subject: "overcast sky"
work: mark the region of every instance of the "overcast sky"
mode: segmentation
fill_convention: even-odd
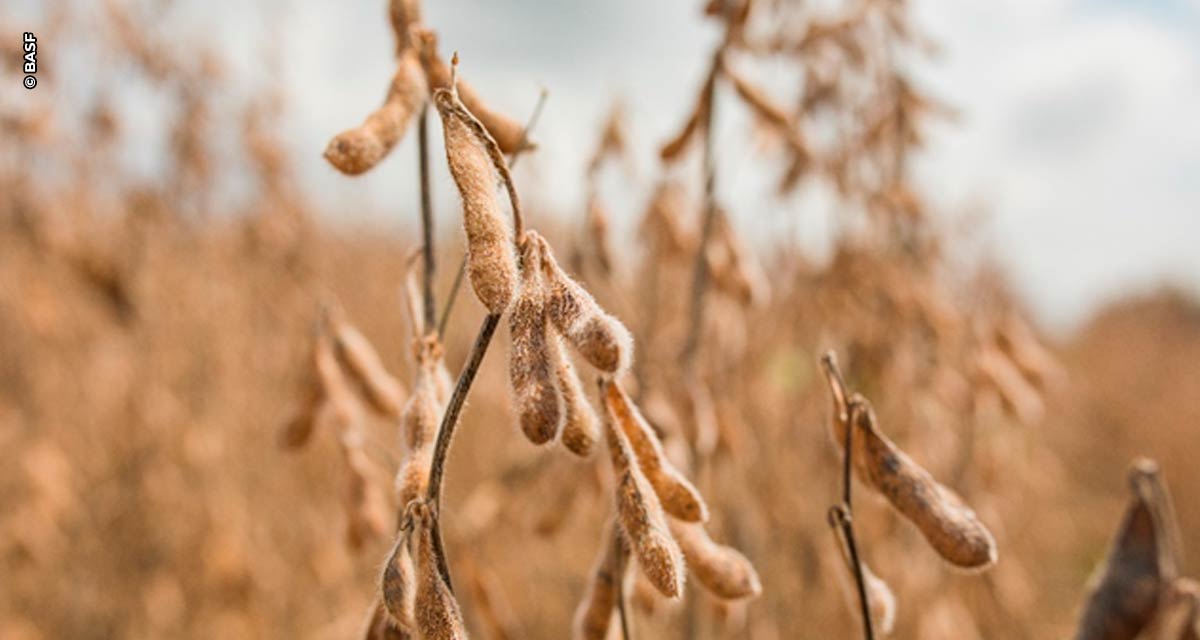
[[[961,110],[963,118],[940,126],[918,166],[921,182],[931,200],[950,212],[980,205],[992,216],[984,231],[990,248],[1011,271],[1019,289],[1051,325],[1067,327],[1113,296],[1171,278],[1200,290],[1200,1],[916,0],[918,20],[945,51],[919,68],[923,87]],[[445,47],[460,50],[465,72],[486,96],[513,114],[527,114],[541,85],[552,92],[538,136],[545,147],[530,167],[543,198],[563,211],[579,207],[583,158],[613,94],[626,100],[636,137],[646,142],[641,170],[652,174],[650,147],[670,133],[686,111],[717,33],[699,17],[695,0],[579,2],[472,2],[458,0],[427,3],[427,20],[439,30]],[[328,134],[361,116],[361,105],[377,100],[388,76],[390,36],[374,2],[344,6],[316,2],[294,5],[285,21],[284,44],[292,53],[288,87],[295,90],[298,139],[313,158]],[[404,147],[381,174],[349,182],[315,162],[308,166],[313,186],[343,202],[365,201],[363,210],[385,210],[386,203],[412,201],[410,176],[413,151]],[[789,202],[765,202],[761,207],[801,218],[798,235],[819,235],[828,223],[829,208],[803,198]],[[735,174],[725,184],[765,195],[769,182]],[[632,216],[639,202],[629,198],[613,208]],[[742,220],[778,219],[753,212],[737,212]],[[733,175],[743,164],[726,162]],[[742,135],[733,124],[725,137]],[[762,223],[759,235],[776,231]]]
[[[1200,0],[912,0],[920,24],[945,51],[916,69],[920,87],[962,111],[960,120],[940,125],[915,167],[926,196],[943,211],[982,210],[989,214],[979,231],[987,248],[1008,268],[1018,289],[1051,326],[1066,329],[1115,296],[1169,280],[1200,290]],[[427,0],[426,21],[439,31],[444,50],[459,49],[465,75],[494,106],[524,120],[543,86],[551,93],[537,136],[543,148],[524,162],[518,176],[528,200],[568,215],[582,206],[583,162],[614,95],[623,97],[639,148],[638,174],[609,176],[604,187],[615,215],[633,218],[656,171],[652,151],[685,116],[717,33],[699,14],[699,0],[517,1]],[[328,209],[348,218],[375,217],[390,225],[415,206],[415,145],[411,136],[377,171],[353,180],[335,173],[319,156],[330,135],[359,121],[381,98],[391,72],[391,41],[383,0],[361,2],[208,0],[185,2],[182,23],[192,31],[218,35],[242,76],[261,79],[270,72],[262,53],[278,44],[282,82],[290,109],[284,128],[308,192]],[[732,150],[722,166],[722,195],[747,233],[773,239],[786,232],[818,249],[834,211],[828,199],[804,196],[780,203],[769,196],[773,175],[764,175],[739,146],[746,122],[724,122],[717,143]],[[440,162],[438,201],[455,202]]]

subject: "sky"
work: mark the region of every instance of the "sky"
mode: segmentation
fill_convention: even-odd
[[[919,87],[958,110],[960,118],[935,125],[926,149],[914,162],[916,179],[928,200],[949,217],[970,213],[979,246],[1007,269],[1017,290],[1050,329],[1070,330],[1106,301],[1168,282],[1200,291],[1200,0],[911,0],[918,24],[943,50],[912,68]],[[698,0],[609,0],[605,2],[440,0],[426,2],[426,21],[438,31],[443,49],[460,51],[463,73],[492,105],[524,121],[544,87],[550,95],[535,135],[542,147],[517,169],[518,184],[531,207],[576,216],[583,206],[583,164],[615,95],[624,102],[638,150],[632,170],[607,174],[601,186],[614,216],[628,222],[639,216],[648,189],[659,176],[653,149],[675,130],[689,109],[718,31],[700,15]],[[379,168],[359,178],[337,174],[319,155],[331,135],[360,121],[381,99],[392,71],[392,42],[383,2],[184,0],[174,20],[200,40],[217,39],[243,82],[275,84],[283,89],[289,109],[281,125],[306,191],[325,209],[346,220],[398,228],[411,222],[417,201],[415,136],[409,136]],[[749,121],[725,110],[717,131],[717,145],[724,150],[719,194],[741,229],[761,240],[789,237],[819,255],[837,209],[832,199],[813,193],[782,201],[770,196],[777,166],[768,175],[743,140]],[[435,162],[436,203],[446,208],[457,202],[442,162]],[[132,127],[152,127],[157,106],[131,93],[126,101],[146,113]]]
[[[913,0],[917,22],[943,49],[915,69],[922,88],[958,109],[962,117],[939,125],[915,167],[928,199],[946,213],[983,210],[982,243],[1011,274],[1016,288],[1049,327],[1067,330],[1099,306],[1129,292],[1150,289],[1168,280],[1200,292],[1200,1],[991,0],[984,2]],[[443,47],[459,49],[465,75],[493,102],[519,118],[530,111],[541,86],[551,93],[537,135],[544,148],[529,166],[545,200],[557,210],[577,211],[583,202],[582,163],[614,94],[625,101],[635,138],[646,143],[638,163],[644,183],[655,176],[651,148],[673,131],[689,107],[717,32],[699,16],[695,0],[580,2],[476,2],[446,0],[428,4],[426,20],[440,30]],[[362,105],[378,100],[389,71],[390,34],[373,3],[334,8],[326,3],[298,3],[284,25],[284,45],[300,57],[287,86],[298,88],[301,128],[316,151],[332,132],[362,117]],[[347,181],[316,163],[310,179],[340,202],[362,202],[362,210],[388,210],[387,203],[414,199],[407,176],[416,151],[402,148],[379,174]],[[802,196],[798,201],[761,203],[768,212],[734,212],[764,238],[780,231],[762,219],[800,218],[789,231],[803,238],[827,236],[833,204]],[[727,161],[727,201],[768,200],[769,182],[737,172],[746,163]],[[615,214],[636,216],[641,192],[612,206]],[[731,123],[717,140],[740,136],[744,128]]]

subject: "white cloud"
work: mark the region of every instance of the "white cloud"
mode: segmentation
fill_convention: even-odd
[[[1094,12],[1065,6],[1034,19],[1003,17],[1002,11],[979,17],[942,18],[951,61],[941,71],[936,65],[925,71],[931,85],[965,110],[967,118],[960,128],[942,129],[922,171],[940,201],[951,204],[970,195],[983,199],[994,212],[995,241],[1001,259],[1013,269],[1018,285],[1055,326],[1067,326],[1081,319],[1093,305],[1132,287],[1148,286],[1168,278],[1200,285],[1200,258],[1188,239],[1200,237],[1200,183],[1185,176],[1200,176],[1200,129],[1192,123],[1200,108],[1200,44],[1180,28],[1121,8]]]
[[[963,120],[939,127],[919,168],[930,197],[949,208],[982,200],[994,214],[994,246],[1034,305],[1059,326],[1081,319],[1096,302],[1130,286],[1170,276],[1200,285],[1200,251],[1191,246],[1200,237],[1200,12],[1179,3],[1086,3],[1079,0],[995,0],[963,3],[920,0],[915,5],[920,23],[944,46],[945,56],[923,65],[917,71],[924,85],[962,110]],[[428,3],[427,20],[438,27],[445,47],[463,52],[464,72],[500,108],[523,120],[543,85],[552,92],[538,135],[543,150],[522,164],[531,199],[568,212],[582,197],[582,163],[614,94],[626,99],[636,140],[642,145],[639,164],[648,175],[653,167],[653,144],[669,134],[686,112],[716,33],[700,17],[696,0],[644,3],[626,0],[605,3],[491,3],[465,0]],[[320,202],[341,212],[382,211],[390,221],[413,209],[415,154],[411,137],[381,169],[352,180],[336,174],[319,157],[325,141],[335,132],[358,121],[379,100],[390,73],[390,37],[380,3],[275,3],[272,10],[282,30],[284,80],[292,102],[287,130],[306,186]],[[827,228],[827,210],[809,201],[789,204],[804,219],[788,223],[772,199],[761,204],[746,204],[745,220],[766,220],[750,231],[763,238],[784,230],[808,238]],[[757,203],[772,178],[737,157],[722,186],[735,201]],[[641,205],[635,195],[611,202],[614,215],[632,217]],[[454,202],[443,172],[438,203]]]

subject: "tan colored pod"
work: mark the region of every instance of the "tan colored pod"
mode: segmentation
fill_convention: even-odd
[[[710,107],[709,100],[712,93],[711,86],[715,81],[716,75],[716,65],[707,77],[691,113],[680,131],[660,147],[660,157],[665,163],[670,163],[679,159],[686,150],[698,131],[702,130]]]
[[[401,414],[401,429],[405,446],[410,451],[418,450],[434,442],[439,428],[443,405],[439,398],[439,366],[442,362],[442,347],[436,337],[429,336],[416,341],[414,352],[417,368],[412,393]]]
[[[554,361],[558,390],[562,396],[565,413],[561,436],[563,446],[576,455],[585,458],[591,454],[600,436],[599,427],[599,419],[588,400],[576,370],[564,349],[559,336],[555,335],[550,339],[551,355]]]
[[[762,591],[761,581],[752,563],[738,550],[714,542],[701,524],[671,520],[670,528],[684,555],[689,570],[698,582],[716,597],[727,600],[757,597]]]
[[[1034,425],[1041,421],[1045,413],[1045,406],[1041,395],[1033,384],[1026,380],[1016,363],[1011,360],[1009,355],[997,347],[989,344],[982,347],[977,355],[976,365],[980,373],[997,392],[1007,413],[1022,423],[1028,425]]]
[[[665,257],[674,258],[683,258],[694,254],[698,239],[694,231],[684,223],[687,204],[683,188],[679,183],[667,181],[661,184],[655,190],[639,225],[639,231],[652,239],[655,250]]]
[[[459,605],[439,572],[434,545],[432,526],[433,515],[424,503],[416,502],[408,508],[412,519],[414,540],[416,545],[415,567],[416,571],[415,620],[417,630],[423,640],[459,640],[468,638]]]
[[[399,627],[390,617],[381,601],[376,601],[372,606],[372,613],[362,634],[363,640],[413,640],[413,636],[407,631]]]
[[[422,12],[419,0],[389,0],[389,18],[397,43],[397,56],[401,55],[413,45],[412,28],[422,22]]]
[[[685,376],[683,394],[686,399],[687,415],[692,428],[692,446],[697,456],[704,458],[708,458],[715,454],[720,438],[720,427],[718,413],[708,386],[698,375],[690,374]]]
[[[343,446],[350,477],[346,488],[345,499],[345,506],[348,518],[347,527],[347,543],[350,548],[356,550],[362,548],[367,542],[383,535],[386,529],[386,517],[384,511],[384,498],[377,486],[371,482],[374,475],[369,460],[360,448]]]
[[[485,637],[491,640],[517,640],[527,637],[506,596],[505,587],[496,577],[494,573],[480,567],[467,555],[463,557],[462,569],[469,587],[474,618],[486,632]]]
[[[562,270],[555,259],[548,244],[539,235],[543,271],[549,296],[547,304],[548,316],[561,335],[594,367],[606,373],[616,375],[625,371],[632,361],[633,341],[628,329],[616,318],[604,311],[590,294]]]
[[[402,510],[411,502],[424,496],[428,483],[435,443],[444,406],[438,399],[439,367],[442,361],[442,347],[435,336],[428,337],[417,340],[415,354],[417,370],[412,393],[401,415],[401,436],[407,451],[396,477],[395,488],[399,506]]]
[[[612,382],[606,385],[605,403],[610,419],[619,425],[631,444],[640,467],[654,489],[665,511],[676,518],[688,522],[705,522],[708,518],[708,509],[700,493],[667,459],[656,434],[618,384]]]
[[[327,338],[316,336],[310,355],[311,369],[307,371],[300,406],[296,414],[284,426],[279,432],[278,441],[280,446],[285,449],[301,449],[310,441],[316,425],[322,405],[325,401],[326,395],[318,372],[319,360],[323,358],[332,358],[332,352],[321,355],[320,350],[331,351],[331,344]]]
[[[339,434],[349,429],[354,429],[361,418],[362,411],[353,394],[339,364],[332,339],[325,332],[318,336],[314,354],[314,368],[317,380],[322,390],[325,400],[320,412],[332,420]]]
[[[467,238],[468,275],[476,295],[491,314],[502,314],[512,302],[518,286],[518,275],[512,228],[503,215],[497,193],[497,171],[495,160],[486,148],[487,140],[480,140],[481,127],[451,90],[439,89],[434,93],[434,101],[442,120],[448,166],[463,202],[463,223]]]
[[[386,370],[378,353],[362,333],[347,321],[340,320],[335,323],[334,333],[339,359],[344,363],[349,374],[363,391],[370,406],[381,416],[395,419],[400,416],[405,400],[405,392],[399,381]]]
[[[963,569],[982,570],[993,564],[997,557],[996,543],[992,535],[975,514],[954,492],[940,484],[927,472],[897,447],[878,430],[873,410],[867,400],[856,394],[851,401],[851,422],[855,428],[853,459],[860,478],[886,498],[899,513],[915,524],[932,548],[948,562]]]
[[[599,266],[604,274],[611,274],[613,262],[609,241],[609,215],[606,208],[597,195],[593,194],[588,200],[586,212],[586,228],[590,246]]]
[[[323,156],[338,170],[349,175],[359,175],[376,166],[402,139],[415,116],[420,112],[428,94],[428,87],[415,51],[410,50],[399,56],[397,70],[392,80],[384,103],[367,117],[361,125],[338,134],[329,143]]]
[[[682,553],[670,532],[662,506],[649,482],[636,463],[634,453],[625,436],[611,418],[611,412],[606,412],[605,429],[606,439],[616,479],[616,503],[619,522],[638,560],[638,565],[649,580],[667,598],[677,598],[682,595],[686,570]]]
[[[279,446],[284,449],[294,450],[303,448],[310,440],[312,434],[315,430],[316,420],[322,398],[318,397],[315,402],[306,398],[302,407],[295,415],[284,424],[278,435]]]
[[[888,584],[872,572],[869,567],[864,564],[862,567],[863,571],[864,583],[868,598],[869,611],[872,618],[874,628],[883,636],[889,635],[894,631],[897,612],[898,608],[896,596]]]
[[[552,333],[547,316],[546,305],[547,296],[539,266],[540,245],[536,233],[528,232],[521,245],[519,265],[521,276],[520,293],[509,314],[509,325],[511,341],[509,367],[510,387],[520,429],[531,442],[538,445],[547,443],[556,437],[562,425],[565,411],[557,383],[556,363],[552,351],[557,337]]]
[[[1120,640],[1137,638],[1153,619],[1167,585],[1175,576],[1178,569],[1171,547],[1170,534],[1166,529],[1160,495],[1157,489],[1158,467],[1150,461],[1140,460],[1134,464],[1129,477],[1132,496],[1101,571],[1094,577],[1075,637],[1076,640]]]
[[[431,444],[408,453],[397,473],[395,481],[395,489],[398,503],[402,508],[415,500],[421,499],[426,493],[432,466],[432,461],[434,446]]]
[[[1045,391],[1062,385],[1067,375],[1062,366],[1051,352],[1039,340],[1031,326],[1017,313],[1010,313],[996,330],[996,340],[998,345],[1012,360],[1030,382],[1040,390]]]
[[[409,536],[402,532],[398,537],[385,565],[381,580],[381,593],[383,605],[396,627],[410,631],[415,628],[415,605],[416,581],[413,561],[409,548]]]
[[[602,546],[592,570],[592,575],[583,599],[575,612],[572,628],[572,640],[607,640],[615,616],[622,585],[628,573],[628,563],[621,561],[620,545],[625,544],[621,537],[621,531],[614,521],[605,527],[605,533],[602,539]]]
[[[457,83],[457,92],[466,109],[483,125],[503,153],[511,154],[519,150],[525,150],[537,148],[532,141],[524,140],[525,134],[523,125],[517,121],[488,107],[469,84],[460,79]],[[451,69],[440,56],[437,51],[437,37],[431,30],[422,30],[417,33],[417,48],[420,53],[419,57],[431,90],[451,87]]]
[[[765,92],[751,83],[744,77],[727,66],[723,64],[722,69],[726,76],[731,79],[738,95],[755,113],[760,118],[782,132],[787,133],[792,130],[794,118],[779,104],[767,96]]]
[[[844,448],[845,438],[849,423],[849,397],[842,374],[838,366],[835,352],[831,350],[826,352],[821,356],[820,364],[831,393],[831,403],[829,423],[829,435],[831,440],[840,452]]]
[[[726,213],[720,210],[714,220],[714,228],[706,253],[712,279],[716,288],[728,294],[746,306],[760,306],[768,302],[771,294],[771,287],[765,274],[735,233]]]

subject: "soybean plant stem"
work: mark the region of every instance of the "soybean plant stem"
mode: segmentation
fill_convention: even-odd
[[[714,127],[716,100],[716,83],[720,68],[722,52],[719,48],[713,58],[712,67],[703,90],[704,168],[705,209],[701,232],[693,269],[688,333],[681,356],[684,366],[690,366],[694,361],[702,331],[704,298],[710,276],[706,249],[713,230],[717,209],[715,197],[716,179],[716,164]]]
[[[484,319],[469,355],[458,378],[440,425],[433,454],[426,501],[433,510],[432,536],[438,569],[448,588],[453,592],[451,579],[445,555],[440,527],[442,487],[448,453],[465,401],[501,318],[501,314],[489,313]]]
[[[851,485],[852,481],[851,475],[853,434],[855,430],[859,411],[863,410],[859,402],[852,402],[848,411],[849,417],[844,439],[842,478],[842,504],[834,508],[834,512],[846,543],[847,549],[857,588],[860,604],[865,640],[874,640],[874,634],[863,570],[859,556],[853,526]]]
[[[423,332],[431,331],[436,321],[434,288],[435,274],[435,260],[433,220],[430,180],[428,140],[428,102],[422,109],[418,124],[418,143],[421,217],[423,240],[423,258],[424,264],[422,286],[423,291],[424,323]]]

